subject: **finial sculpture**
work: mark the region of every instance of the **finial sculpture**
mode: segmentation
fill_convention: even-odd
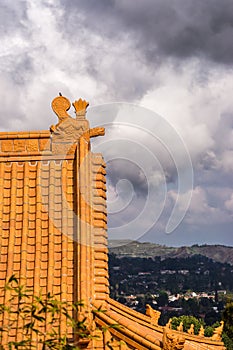
[[[73,105],[75,109],[76,117],[77,119],[81,119],[85,118],[86,112],[87,107],[89,106],[89,102],[86,101],[81,99],[75,101],[72,105]]]
[[[63,122],[67,119],[70,118],[69,114],[66,112],[70,109],[71,105],[70,102],[66,97],[59,95],[58,97],[54,98],[51,105],[53,110],[58,117],[59,121],[57,125],[55,126],[53,125],[50,127],[51,131],[55,131],[56,128]]]
[[[58,124],[50,126],[50,129],[53,134],[53,142],[62,142],[76,142],[78,138],[82,135],[88,140],[92,137],[103,136],[105,132],[105,129],[101,127],[98,127],[90,129],[89,124],[85,117],[86,113],[86,110],[89,105],[87,101],[81,99],[77,100],[72,104],[75,109],[76,119],[73,118],[66,112],[70,109],[71,105],[70,101],[59,93],[59,96],[55,98],[52,102],[52,108],[58,117],[59,121]]]
[[[177,327],[177,331],[183,332],[183,322],[180,322],[179,326]]]
[[[53,124],[50,128],[53,133],[64,121],[65,121],[70,118],[72,119],[68,113],[66,112],[70,109],[71,105],[71,104],[68,98],[64,97],[60,92],[58,97],[54,98],[51,105],[53,110],[58,117],[59,121],[55,126]],[[75,109],[76,117],[76,119],[85,120],[86,110],[89,105],[88,101],[82,100],[80,97],[80,99],[76,101],[72,104]]]
[[[161,313],[161,312],[155,310],[148,304],[146,304],[146,315],[150,317],[151,319],[151,324],[158,326],[156,325],[158,325],[158,321],[160,317]]]
[[[224,321],[220,321],[220,326],[215,328],[213,334],[213,336],[211,338],[212,340],[221,341],[224,324]]]
[[[190,328],[187,330],[188,334],[193,335],[194,335],[194,324],[191,324]]]
[[[198,336],[203,337],[204,337],[204,327],[201,325],[198,335]]]
[[[165,326],[167,328],[171,329],[172,327],[172,319],[170,318]]]
[[[182,335],[176,334],[170,329],[166,327],[164,327],[163,336],[162,343],[163,341],[163,350],[182,350],[184,347],[185,343],[185,339]]]

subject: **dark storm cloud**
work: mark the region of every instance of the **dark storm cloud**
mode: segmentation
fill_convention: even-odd
[[[107,163],[108,173],[108,177],[111,184],[115,187],[119,180],[126,179],[130,181],[135,191],[138,195],[143,194],[141,195],[146,196],[148,191],[148,186],[146,177],[143,171],[143,169],[141,169],[135,164],[134,163],[124,159],[116,159]]]
[[[146,0],[142,1],[110,0],[88,1],[82,0],[74,2],[70,0],[65,2],[65,17],[68,18],[68,31],[77,35],[76,26],[81,21],[87,28],[108,38],[126,38],[132,41],[137,49],[146,57],[148,63],[168,57],[178,58],[203,57],[212,61],[225,64],[232,64],[233,60],[233,47],[232,43],[233,31],[233,2],[230,0],[194,0],[176,0],[172,1],[164,0]]]

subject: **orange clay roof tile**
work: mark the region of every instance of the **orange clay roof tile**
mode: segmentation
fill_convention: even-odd
[[[94,296],[94,252],[86,246],[81,247],[73,242],[76,232],[73,209],[79,207],[84,222],[82,227],[85,240],[98,241],[98,235],[106,246],[106,223],[105,186],[104,167],[102,155],[91,155],[88,160],[89,164],[85,171],[81,175],[77,173],[79,158],[74,159],[73,153],[76,145],[72,146],[68,145],[70,157],[64,155],[59,159],[50,152],[42,154],[43,150],[51,151],[50,131],[43,132],[7,133],[0,133],[0,192],[2,196],[0,203],[0,220],[1,224],[0,245],[0,281],[3,281],[13,273],[20,275],[22,280],[35,291],[41,290],[44,295],[48,290],[52,293],[61,293],[62,300],[75,301],[74,298],[80,298],[80,294],[74,291],[74,285],[86,285],[86,290],[77,290],[88,300]],[[102,300],[108,295],[108,291],[106,279],[102,277],[104,272],[106,277],[107,266],[105,262],[107,250],[101,250],[98,259],[103,260],[98,262],[99,276],[96,297]],[[93,195],[99,206],[95,224],[101,228],[99,229],[92,227],[92,232],[88,231],[87,222],[95,223],[92,216],[93,212],[85,200],[93,202]],[[82,188],[78,188],[79,181],[74,180],[76,176],[82,177]],[[83,200],[78,196],[77,189],[84,193]],[[99,189],[103,198],[98,199]],[[74,274],[79,268],[80,276]],[[78,250],[78,254],[74,252],[74,248]],[[87,174],[91,169],[92,175]],[[55,150],[59,150],[59,143]],[[95,239],[90,235],[96,235]]]

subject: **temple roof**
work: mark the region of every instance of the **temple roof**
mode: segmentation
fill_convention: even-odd
[[[82,300],[84,304],[83,314],[88,316],[90,330],[94,324],[99,327],[100,339],[87,342],[88,349],[104,349],[107,342],[103,327],[108,328],[108,332],[115,340],[115,348],[123,349],[122,345],[116,346],[116,342],[124,341],[124,348],[151,349],[224,349],[222,342],[179,332],[157,325],[158,317],[143,315],[120,304],[109,297],[107,234],[107,225],[105,164],[101,154],[90,152],[90,137],[104,135],[104,128],[90,129],[89,124],[85,117],[88,102],[80,99],[73,103],[77,118],[71,118],[68,113],[71,104],[67,98],[59,96],[52,101],[52,107],[58,118],[58,123],[43,131],[0,133],[0,191],[1,195],[0,208],[0,287],[4,287],[5,282],[10,276],[14,275],[31,290],[31,295],[41,294],[46,297],[48,292],[59,297],[61,301],[75,302]],[[3,334],[2,344],[15,340],[19,341],[23,337],[16,327]],[[7,305],[10,298],[10,290],[2,289],[4,293],[0,294],[0,303]],[[180,347],[165,347],[166,339],[170,339],[182,341],[177,343]],[[1,324],[9,321],[4,313],[0,319]],[[99,314],[95,312],[100,307],[106,311]],[[119,328],[111,328],[111,324],[118,324]],[[66,328],[66,320],[61,320],[64,328]],[[72,327],[67,331],[72,338]]]

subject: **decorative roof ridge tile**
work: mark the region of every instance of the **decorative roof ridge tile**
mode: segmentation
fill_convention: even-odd
[[[155,326],[151,324],[146,320],[150,318],[149,317],[134,310],[133,310],[126,306],[110,298],[109,298],[105,306],[107,310],[105,314],[109,317],[114,320],[121,325],[123,319],[127,319],[128,325],[125,326],[122,324],[125,327],[130,330],[131,329],[130,325],[136,324],[142,327],[146,327],[146,329],[151,329],[151,331],[156,332],[161,335],[165,327],[163,326]],[[198,335],[191,335],[185,332],[180,332],[175,330],[171,330],[176,334],[179,334],[183,336],[188,343],[196,343],[207,344],[207,346],[212,346],[211,349],[221,349],[225,344],[221,341],[217,341],[207,337],[201,337]],[[145,333],[140,333],[140,329],[143,329],[139,327],[138,328],[137,334],[142,337],[145,337]],[[148,340],[151,337],[147,338]],[[128,313],[128,318],[127,316]]]
[[[48,130],[38,130],[33,131],[29,131],[13,132],[0,132],[0,140],[11,139],[19,139],[24,138],[28,139],[33,138],[50,138],[51,134],[52,133]]]
[[[98,321],[103,322],[107,325],[110,325],[115,323],[119,324],[119,327],[110,331],[120,339],[122,339],[131,345],[135,345],[140,346],[140,349],[161,350],[161,335],[159,332],[158,337],[154,330],[150,330],[145,326],[141,325],[135,321],[130,320],[121,315],[117,314],[117,312],[110,310],[105,311],[107,312],[101,313],[96,313],[96,321],[98,325]],[[150,334],[150,339],[145,339],[145,334]],[[117,316],[121,316],[120,318]],[[153,337],[153,341],[151,340]]]

